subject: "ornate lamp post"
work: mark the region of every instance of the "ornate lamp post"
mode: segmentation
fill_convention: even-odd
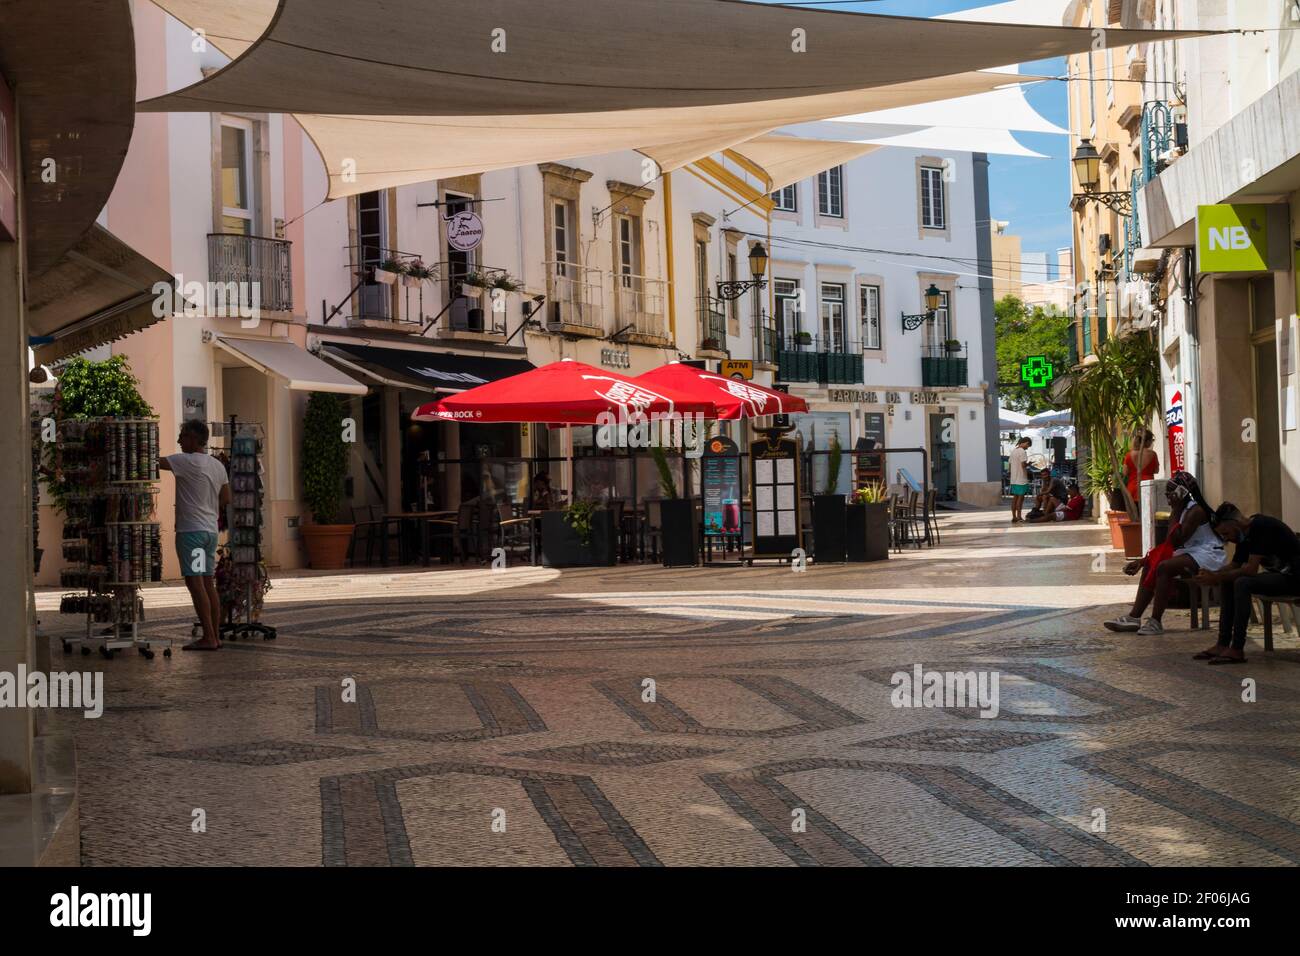
[[[902,313],[902,319],[904,332],[916,330],[925,321],[932,319],[940,304],[942,293],[933,283],[925,292],[924,297],[926,312],[918,314],[912,314]]]
[[[1079,203],[1093,201],[1101,203],[1122,217],[1128,218],[1132,211],[1132,197],[1130,191],[1099,191],[1101,157],[1090,139],[1082,139],[1072,159],[1075,175],[1083,191],[1072,198]]]
[[[767,285],[765,277],[768,264],[768,253],[761,242],[755,242],[751,248],[748,258],[753,279],[719,282],[717,286],[718,298],[725,301],[729,301],[737,299],[751,289],[762,289]]]

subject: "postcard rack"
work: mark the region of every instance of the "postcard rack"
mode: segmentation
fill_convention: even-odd
[[[235,639],[260,636],[267,641],[277,637],[277,629],[260,622],[264,595],[270,586],[263,550],[264,506],[263,456],[265,445],[265,428],[259,423],[241,422],[233,415],[226,421],[209,423],[210,436],[209,451],[226,465],[231,491],[231,501],[226,516],[227,541],[219,553],[216,577],[224,618],[220,625],[220,637]],[[196,624],[195,635],[201,633]]]
[[[96,648],[106,660],[122,648],[135,647],[144,658],[154,658],[153,645],[164,646],[164,656],[171,656],[170,640],[141,636],[139,626],[145,617],[140,589],[161,583],[162,571],[160,525],[155,519],[158,472],[158,420],[153,418],[97,418],[58,421],[57,470],[64,485],[65,520],[62,543],[63,556],[68,565],[61,572],[61,586],[68,589],[61,598],[60,613],[85,615],[85,635],[62,640],[65,654],[78,644],[83,655]]]

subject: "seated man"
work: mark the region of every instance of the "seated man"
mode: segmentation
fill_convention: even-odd
[[[1037,497],[1033,508],[1027,520],[1032,521],[1051,521],[1056,520],[1055,515],[1056,510],[1067,502],[1068,494],[1065,484],[1060,478],[1053,478],[1050,469],[1044,468],[1040,475],[1042,481],[1040,493]]]
[[[1248,519],[1232,504],[1224,502],[1214,514],[1215,531],[1224,539],[1237,544],[1232,561],[1219,572],[1201,572],[1193,579],[1199,584],[1220,586],[1221,600],[1218,641],[1215,646],[1195,655],[1195,659],[1207,660],[1212,665],[1245,663],[1244,648],[1254,595],[1300,595],[1300,540],[1290,528],[1276,518],[1258,514]]]
[[[1074,521],[1080,519],[1086,506],[1086,501],[1077,482],[1071,482],[1067,484],[1068,497],[1065,503],[1056,510],[1056,521]]]

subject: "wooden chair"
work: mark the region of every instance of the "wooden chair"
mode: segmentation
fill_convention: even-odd
[[[646,515],[644,525],[644,531],[646,546],[650,553],[650,560],[657,563],[660,559],[660,548],[662,540],[662,517],[661,498],[645,499]]]
[[[370,520],[375,530],[371,537],[372,542],[377,539],[380,546],[381,565],[387,568],[389,561],[389,544],[395,539],[397,544],[397,559],[399,564],[405,563],[406,553],[404,529],[404,519],[396,517],[385,518],[383,506],[370,506]],[[368,553],[368,565],[370,560]]]
[[[1277,595],[1273,596],[1257,595],[1257,599],[1261,606],[1261,616],[1264,633],[1264,646],[1266,652],[1273,652],[1272,607],[1277,604],[1280,619],[1285,633],[1290,633],[1297,625],[1296,608],[1300,603],[1300,595]]]
[[[501,548],[506,556],[507,565],[511,551],[521,551],[529,555],[530,562],[535,551],[534,532],[534,521],[526,516],[516,517],[511,502],[502,500],[497,506],[497,518],[495,532],[496,547]]]
[[[425,519],[422,523],[422,533],[424,537],[424,553],[426,565],[431,551],[431,541],[442,540],[449,543],[448,552],[453,560],[458,556],[463,564],[466,560],[475,543],[474,519],[478,502],[473,501],[460,504],[456,519]]]

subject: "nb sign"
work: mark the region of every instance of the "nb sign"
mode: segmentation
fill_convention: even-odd
[[[1196,227],[1197,233],[1197,261],[1200,273],[1237,273],[1268,271],[1268,207],[1262,204],[1218,204],[1198,206]]]
[[[1221,249],[1226,250],[1243,250],[1251,248],[1251,240],[1247,229],[1243,226],[1234,226],[1220,229],[1209,228],[1209,246],[1211,250]]]

